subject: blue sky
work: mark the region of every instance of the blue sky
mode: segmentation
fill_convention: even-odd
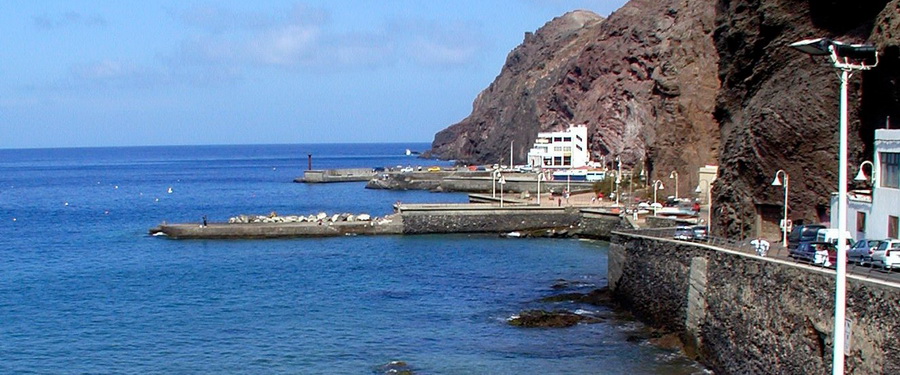
[[[309,1],[5,1],[0,4],[0,79],[0,148],[351,142],[430,142],[436,132],[468,116],[475,96],[497,76],[508,52],[522,41],[524,32],[535,30],[551,19],[573,9],[588,9],[605,16],[621,6],[626,0],[376,1]]]

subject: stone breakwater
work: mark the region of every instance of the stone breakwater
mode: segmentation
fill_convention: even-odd
[[[348,213],[334,214],[330,215],[324,212],[320,212],[317,214],[312,214],[305,216],[292,215],[286,216],[280,216],[276,214],[262,215],[240,215],[229,218],[228,223],[233,224],[275,223],[316,223],[329,222],[333,223],[340,222],[355,222],[360,221],[365,222],[373,220],[372,216],[368,214],[360,214],[356,215]]]
[[[495,206],[478,204],[416,204],[395,206],[397,213],[380,218],[364,214],[330,214],[322,212],[314,215],[296,215],[282,216],[275,213],[267,215],[242,215],[231,217],[226,223],[211,223],[207,225],[194,223],[180,224],[163,224],[150,230],[151,235],[166,235],[172,238],[259,238],[394,234],[502,233],[517,231],[530,231],[551,230],[554,236],[571,236],[595,238],[607,238],[612,229],[629,225],[627,220],[612,212],[602,212],[596,209],[582,210],[572,207],[549,207],[521,206],[500,208]]]
[[[298,215],[280,216],[276,214],[264,215],[241,215],[230,218],[227,223],[210,223],[206,225],[197,223],[163,224],[149,230],[150,235],[162,235],[178,239],[233,239],[340,236],[345,235],[379,235],[402,234],[403,230],[402,216],[395,214],[383,217],[372,217],[368,214],[329,214],[322,212],[315,215],[302,216]]]

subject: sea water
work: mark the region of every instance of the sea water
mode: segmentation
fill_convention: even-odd
[[[698,365],[671,351],[656,348],[641,338],[641,324],[617,318],[607,308],[567,303],[542,303],[539,299],[559,292],[551,287],[563,280],[574,287],[564,290],[585,292],[606,285],[607,247],[603,242],[550,239],[507,239],[486,235],[367,236],[266,240],[177,240],[148,236],[148,229],[162,222],[224,221],[237,214],[368,213],[379,217],[390,213],[394,202],[466,202],[466,194],[367,190],[364,183],[300,184],[291,181],[302,174],[312,153],[313,168],[449,165],[405,156],[405,149],[425,149],[427,144],[339,144],[329,145],[214,146],[0,150],[0,374],[372,374],[389,361],[403,360],[418,374],[686,374],[703,372]],[[524,329],[507,325],[507,318],[531,308],[565,308],[605,317],[605,322],[558,329]]]

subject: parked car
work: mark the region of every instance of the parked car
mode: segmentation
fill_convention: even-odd
[[[432,166],[427,169],[428,172],[440,172],[442,169],[440,167],[436,166]]]
[[[839,239],[839,230],[836,228],[826,228],[824,229],[819,229],[816,237],[815,241],[830,242],[836,245]],[[845,231],[845,236],[848,240],[849,247],[851,247],[855,244],[853,241],[849,231]]]
[[[861,265],[872,264],[872,255],[874,251],[884,241],[878,240],[873,240],[861,239],[854,244],[854,246],[849,249],[847,253],[848,262]]]
[[[673,237],[675,239],[689,241],[694,239],[694,232],[692,228],[686,226],[676,227]]]
[[[790,249],[789,256],[796,259],[806,261],[815,264],[826,266],[833,264],[830,259],[836,259],[836,249],[835,245],[829,242],[809,241],[805,241],[800,243],[794,248]],[[825,254],[821,253],[824,251],[828,253]]]
[[[706,241],[708,238],[708,228],[704,225],[697,225],[692,227],[693,233],[693,239],[697,241]]]
[[[805,224],[803,225],[798,225],[794,226],[788,237],[788,248],[792,249],[797,247],[800,242],[811,242],[816,240],[820,229],[824,229],[827,227],[822,224]]]
[[[872,252],[872,263],[885,269],[890,270],[900,266],[900,240],[892,239],[885,240]]]

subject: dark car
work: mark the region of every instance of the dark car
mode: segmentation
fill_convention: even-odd
[[[829,242],[805,241],[800,243],[794,248],[790,249],[789,256],[799,260],[803,260],[808,262],[825,266],[832,264],[834,263],[830,259],[836,259],[836,249],[835,245]],[[827,251],[827,256],[823,258],[817,258],[816,253],[823,250]]]
[[[874,251],[883,241],[879,240],[872,240],[862,239],[857,242],[848,250],[847,255],[848,262],[852,263],[856,263],[860,265],[872,264],[872,255]]]
[[[684,226],[682,227],[676,227],[673,237],[675,239],[689,241],[694,239],[694,233],[693,228]]]
[[[794,226],[788,237],[788,248],[792,249],[798,246],[802,242],[809,242],[817,240],[818,231],[827,227],[822,224],[804,224],[800,225]]]
[[[706,241],[708,238],[708,228],[704,225],[697,225],[692,227],[691,226],[693,233],[693,239],[697,241]]]

